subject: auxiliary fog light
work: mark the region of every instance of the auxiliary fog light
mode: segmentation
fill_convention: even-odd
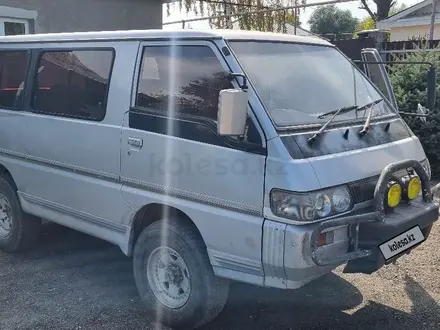
[[[418,196],[421,191],[421,181],[419,177],[417,176],[413,176],[406,179],[404,183],[406,186],[406,196],[409,200],[413,200],[414,199]]]
[[[402,194],[402,187],[397,182],[393,181],[389,183],[388,182],[388,187],[387,191],[386,196],[387,205],[391,208],[395,208],[401,202]]]

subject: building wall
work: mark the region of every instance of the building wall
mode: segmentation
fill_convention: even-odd
[[[0,0],[0,17],[21,18],[12,15],[21,15],[20,13],[27,15],[37,14],[34,22],[29,18],[25,18],[30,20],[29,29],[31,33],[39,33],[62,32],[116,30],[143,29],[162,28],[162,0]],[[14,7],[23,10],[12,10],[8,7]]]
[[[391,27],[391,31],[390,41],[405,41],[413,37],[413,36],[418,37],[427,37],[429,33],[429,25],[419,25],[415,26],[395,27]],[[434,28],[434,39],[440,39],[440,24],[436,24]]]

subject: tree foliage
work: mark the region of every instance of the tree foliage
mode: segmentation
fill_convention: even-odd
[[[366,17],[359,21],[356,31],[370,30],[376,28],[376,22],[369,16]]]
[[[399,111],[412,112],[416,111],[418,102],[426,107],[427,91],[427,71],[429,67],[423,64],[410,64],[406,65],[395,65],[389,68],[390,78],[399,108]],[[405,116],[403,117],[413,131],[420,140],[431,164],[433,175],[440,176],[440,77],[437,73],[436,106],[427,119],[426,123],[422,122],[418,117],[413,117]],[[438,50],[431,52],[426,51],[427,46],[423,46],[416,52],[406,54],[404,58],[396,58],[395,61],[425,61],[433,63],[438,71],[440,65],[440,60],[438,56]]]
[[[232,14],[232,22],[237,21],[241,29],[262,31],[279,32],[285,32],[285,23],[299,23],[301,10],[297,10],[296,15],[293,9],[282,11],[273,11],[262,13],[250,14],[253,12],[261,10],[293,6],[296,4],[306,4],[306,0],[213,0],[180,0],[175,3],[167,4],[168,16],[172,10],[179,10],[186,13],[194,12],[197,16],[206,17],[213,17],[228,14]],[[208,20],[212,28],[226,28],[229,22],[227,18],[212,18]]]
[[[356,31],[368,30],[377,28],[376,27],[376,22],[370,15],[359,21],[358,27],[357,25]],[[388,17],[397,13],[403,10],[407,7],[406,5],[402,3],[402,4],[395,3],[390,9],[388,13]]]
[[[340,9],[334,5],[328,5],[326,6],[322,6],[318,8],[312,13],[308,22],[309,23],[311,32],[318,34],[333,34],[350,33],[354,33],[359,22],[357,18],[352,16],[351,12],[348,10],[344,10]]]

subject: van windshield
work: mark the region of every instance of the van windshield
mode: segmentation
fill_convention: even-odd
[[[320,124],[326,121],[329,117],[319,115],[344,107],[359,106],[361,107],[384,97],[362,74],[359,69],[344,57],[337,49],[327,46],[306,44],[259,41],[252,42],[235,41],[229,43],[266,109],[278,127],[314,124]],[[337,116],[333,121],[362,119],[368,115],[368,108],[361,111],[351,111]],[[379,117],[396,113],[384,100],[373,107],[373,117]]]

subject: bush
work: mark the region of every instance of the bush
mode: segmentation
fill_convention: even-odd
[[[409,112],[416,112],[418,103],[427,106],[426,102],[427,98],[427,73],[429,66],[425,64],[395,64],[388,68],[397,103],[400,111]],[[436,103],[435,108],[427,119],[426,123],[422,122],[419,117],[402,116],[416,135],[420,140],[431,164],[432,172],[433,176],[440,176],[440,87],[437,83],[436,94]],[[399,58],[395,57],[392,61],[421,61],[433,63],[437,72],[436,77],[438,83],[440,80],[440,74],[439,70],[440,66],[440,50],[428,52],[425,46],[421,48],[417,48],[417,52],[405,54],[405,58]]]

